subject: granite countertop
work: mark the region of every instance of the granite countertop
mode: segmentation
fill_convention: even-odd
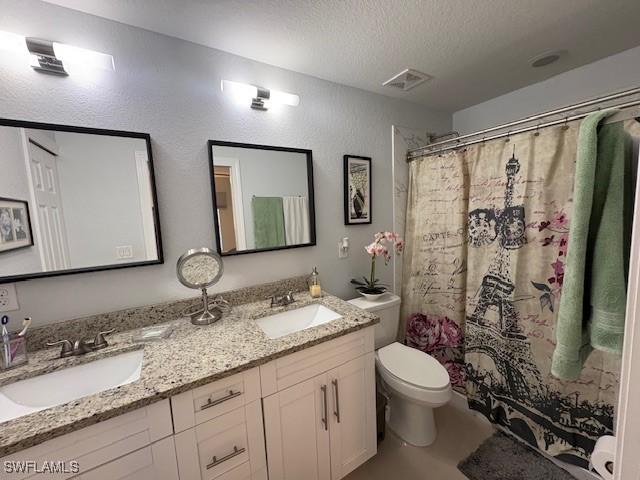
[[[359,309],[344,301],[326,294],[321,299],[312,299],[307,292],[298,292],[295,303],[287,307],[271,308],[268,301],[261,301],[234,306],[233,311],[217,323],[207,326],[194,326],[185,318],[168,321],[175,329],[168,339],[145,343],[135,343],[133,338],[139,329],[130,330],[109,336],[110,346],[105,349],[77,357],[57,359],[58,349],[41,350],[31,353],[29,364],[0,374],[0,386],[44,373],[137,349],[145,349],[141,375],[138,381],[18,418],[0,424],[0,458],[51,439],[225,377],[268,362],[274,359],[378,323],[378,317]],[[269,339],[254,320],[261,317],[301,307],[313,303],[320,303],[342,315],[341,319],[275,339]]]

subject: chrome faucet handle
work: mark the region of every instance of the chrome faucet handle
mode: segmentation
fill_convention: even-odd
[[[65,358],[73,355],[74,351],[73,344],[69,340],[63,339],[65,340],[61,340],[54,342],[48,342],[45,344],[49,347],[52,347],[62,345],[61,351],[59,357],[61,358]]]
[[[115,329],[109,329],[111,330],[104,331],[97,333],[93,342],[92,346],[93,350],[102,349],[100,348],[105,348],[109,345],[105,337],[106,336],[115,332]]]

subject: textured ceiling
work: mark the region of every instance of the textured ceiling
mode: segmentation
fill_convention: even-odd
[[[640,1],[634,0],[233,0],[47,0],[53,3],[215,48],[298,72],[390,96],[403,98],[436,109],[455,111],[640,44]],[[431,75],[435,78],[408,93],[382,86],[380,84],[408,66]],[[549,50],[565,50],[569,53],[555,64],[534,70],[529,65],[529,59]]]

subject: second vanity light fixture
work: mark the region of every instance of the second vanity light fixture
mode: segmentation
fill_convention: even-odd
[[[52,41],[23,36],[9,32],[0,31],[0,49],[27,57],[35,71],[64,76],[69,74],[68,70],[94,68],[109,70],[115,70],[113,58],[111,55]]]
[[[267,110],[271,104],[283,104],[293,106],[298,106],[300,99],[298,95],[293,94],[276,90],[272,90],[248,84],[226,80],[222,80],[221,85],[221,90],[242,103],[250,103],[251,109],[262,110]]]

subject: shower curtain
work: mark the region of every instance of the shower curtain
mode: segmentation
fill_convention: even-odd
[[[412,162],[410,172],[402,314],[406,343],[436,357],[448,370],[455,389],[467,396],[470,408],[481,412],[492,421],[531,445],[561,460],[585,467],[597,437],[612,433],[614,407],[617,393],[619,364],[617,357],[596,352],[590,357],[580,378],[573,382],[560,381],[549,374],[554,342],[554,328],[562,286],[571,210],[571,200],[579,122],[569,124],[495,140]]]

